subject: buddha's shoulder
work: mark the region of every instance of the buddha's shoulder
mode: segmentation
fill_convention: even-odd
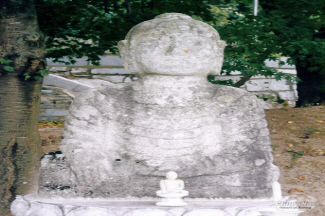
[[[74,99],[70,108],[70,113],[95,113],[98,111],[97,115],[103,115],[101,114],[107,115],[109,114],[111,118],[116,117],[118,112],[120,112],[127,102],[128,98],[124,95],[129,91],[130,87],[129,82],[124,84],[119,84],[108,86],[104,86],[102,87],[89,89],[79,93]]]
[[[123,97],[130,89],[132,84],[128,83],[122,83],[120,84],[116,84],[89,89],[81,92],[76,96],[74,100],[77,101],[88,101],[99,102],[105,100],[112,100]]]
[[[249,109],[261,107],[261,104],[257,97],[253,94],[248,92],[245,90],[238,88],[227,86],[220,85],[216,85],[213,87],[214,97],[214,101],[218,102],[219,103],[227,105],[229,107],[233,106],[231,107],[237,106],[242,108],[240,109],[245,109],[245,108]]]

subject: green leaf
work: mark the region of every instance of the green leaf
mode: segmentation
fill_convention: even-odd
[[[23,74],[25,78],[25,80],[27,80],[31,77],[28,72]]]
[[[42,76],[34,76],[34,79],[38,81],[42,80]]]
[[[3,64],[7,64],[13,62],[11,60],[7,60],[7,59],[0,58],[0,63]]]
[[[275,101],[280,104],[281,104],[285,102],[286,101],[280,98],[279,98]]]
[[[50,72],[48,70],[42,69],[38,71],[41,75],[42,76],[44,77],[49,75]]]
[[[8,66],[2,66],[4,70],[11,72],[14,71],[14,67]]]
[[[298,155],[303,156],[304,154],[304,152],[302,151],[297,151],[299,152],[294,152]]]

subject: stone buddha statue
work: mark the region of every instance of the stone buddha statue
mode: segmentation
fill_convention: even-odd
[[[160,183],[160,188],[162,189],[156,192],[157,196],[162,197],[162,201],[161,202],[157,202],[156,205],[161,206],[184,206],[188,204],[181,200],[181,198],[188,195],[188,191],[183,190],[184,188],[184,183],[181,179],[177,179],[178,176],[176,172],[171,171],[166,174],[166,180],[161,180]]]
[[[210,84],[207,80],[207,75],[220,73],[223,60],[223,51],[225,44],[220,38],[218,32],[209,25],[183,14],[171,13],[158,16],[154,19],[139,24],[132,28],[126,37],[118,46],[127,71],[138,76],[138,80],[134,82],[85,91],[75,98],[66,121],[66,126],[61,148],[63,155],[46,155],[43,159],[39,193],[44,196],[75,197],[153,197],[159,180],[170,170],[174,170],[185,181],[191,197],[204,198],[272,198],[272,183],[278,179],[278,170],[273,164],[268,130],[263,110],[255,96],[240,89]]]

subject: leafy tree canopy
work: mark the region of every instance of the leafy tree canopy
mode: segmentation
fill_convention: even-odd
[[[163,1],[155,0],[96,0],[38,0],[37,7],[39,18],[39,23],[42,30],[48,37],[48,57],[57,58],[64,56],[77,57],[88,56],[89,60],[98,63],[99,58],[98,55],[102,55],[105,51],[109,50],[113,53],[117,53],[117,49],[116,45],[118,41],[124,39],[128,31],[135,25],[143,21],[151,19],[157,15],[168,12],[176,12],[183,13],[194,16],[207,22],[213,22],[213,16],[209,7],[205,2],[191,0],[189,1],[179,1],[167,0]]]
[[[72,64],[74,57],[88,56],[89,60],[98,64],[99,56],[107,50],[113,53],[117,53],[116,45],[118,40],[122,40],[130,29],[135,25],[162,13],[171,12],[183,13],[208,23],[214,26],[228,45],[225,50],[225,61],[222,73],[228,74],[234,71],[240,71],[246,80],[255,75],[273,76],[277,79],[286,78],[292,80],[292,76],[286,76],[282,73],[266,67],[263,62],[267,59],[274,60],[281,56],[290,56],[288,63],[302,66],[306,73],[315,71],[319,74],[325,74],[325,61],[323,61],[325,54],[324,25],[325,1],[289,0],[264,0],[260,1],[258,17],[253,15],[253,1],[249,0],[208,0],[204,1],[190,0],[183,1],[165,0],[37,0],[37,8],[41,29],[48,37],[47,45],[48,51],[48,56],[57,59],[63,56],[70,56]],[[239,87],[243,82],[234,84]]]

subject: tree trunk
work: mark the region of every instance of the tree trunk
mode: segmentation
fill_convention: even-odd
[[[302,81],[297,84],[297,87],[299,99],[297,103],[297,106],[301,106],[316,105],[320,104],[324,105],[325,103],[325,75],[320,72],[320,69],[315,71],[308,71],[310,70],[307,70],[313,66],[320,66],[318,65],[314,65],[308,61],[308,60],[303,63],[298,59],[296,64],[297,74],[297,75],[301,80]],[[308,59],[308,57],[305,58]]]
[[[38,116],[41,92],[41,81],[25,81],[24,75],[27,71],[31,77],[45,67],[44,60],[45,49],[44,48],[44,38],[38,29],[34,1],[32,0],[0,0],[0,58],[11,60],[10,66],[14,67],[14,72],[6,72],[0,64],[0,169],[0,215],[6,215],[9,209],[10,202],[14,199],[16,194],[25,194],[35,190],[37,186],[39,160],[41,155],[40,140],[38,132]]]
[[[37,184],[37,178],[38,166],[40,155],[40,140],[38,132],[38,112],[39,110],[41,81],[27,82],[22,80],[14,74],[8,74],[0,78],[0,159],[1,163],[0,170],[1,177],[0,182],[0,192],[1,202],[0,206],[4,207],[8,207],[16,194],[25,194],[34,191]]]

